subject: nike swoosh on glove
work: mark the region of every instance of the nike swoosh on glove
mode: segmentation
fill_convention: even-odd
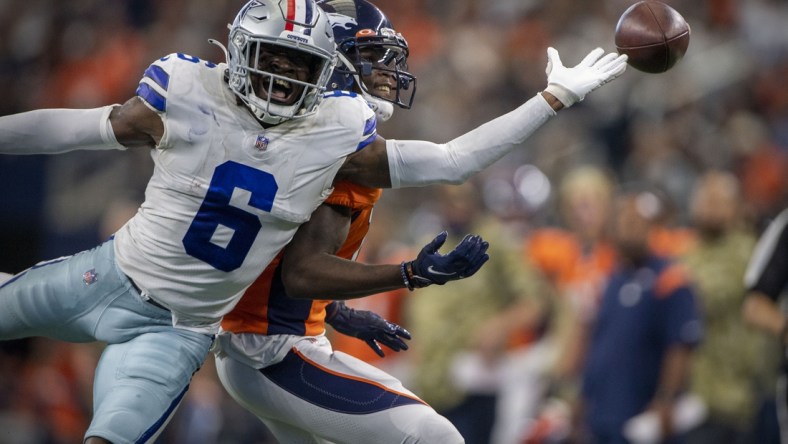
[[[450,281],[457,280],[469,277],[476,273],[489,258],[487,251],[490,244],[477,235],[468,235],[451,251],[445,255],[437,251],[446,241],[448,235],[445,230],[422,249],[415,260],[402,263],[402,271],[405,282],[409,289],[425,287],[434,284],[442,285]]]

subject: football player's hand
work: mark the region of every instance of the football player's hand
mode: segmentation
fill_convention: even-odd
[[[551,47],[547,51],[548,62],[546,70],[548,85],[545,91],[553,95],[566,107],[583,100],[586,95],[597,88],[621,75],[626,69],[627,56],[614,53],[605,54],[603,48],[597,48],[593,50],[577,65],[573,67],[567,67],[563,65],[557,50]]]
[[[411,340],[411,334],[399,325],[389,322],[372,311],[355,310],[348,307],[342,302],[335,301],[327,306],[326,322],[339,332],[365,341],[374,352],[381,357],[386,356],[378,343],[382,344],[397,352],[409,349],[403,338]]]
[[[489,258],[487,251],[489,244],[479,236],[473,235],[468,235],[451,251],[445,255],[437,251],[446,241],[448,234],[444,231],[422,249],[415,260],[402,263],[403,275],[407,277],[408,289],[421,288],[433,284],[443,285],[447,282],[469,277],[476,273]]]

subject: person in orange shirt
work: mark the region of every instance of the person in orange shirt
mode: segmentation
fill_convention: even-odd
[[[560,210],[567,228],[546,228],[536,231],[527,239],[526,252],[528,259],[540,269],[557,290],[559,297],[553,327],[560,353],[555,365],[554,374],[557,382],[568,382],[570,386],[578,373],[584,347],[585,326],[593,317],[606,281],[614,266],[616,258],[615,248],[610,240],[609,227],[615,183],[612,177],[601,169],[593,166],[581,166],[572,170],[563,178],[559,190]]]

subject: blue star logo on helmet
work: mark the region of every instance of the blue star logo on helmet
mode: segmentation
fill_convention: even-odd
[[[327,14],[329,22],[333,28],[337,28],[347,30],[349,30],[356,26],[357,26],[357,21],[353,18],[349,16],[343,14],[335,13],[329,13]]]

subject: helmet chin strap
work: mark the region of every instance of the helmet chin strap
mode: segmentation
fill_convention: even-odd
[[[356,71],[352,76],[353,80],[355,84],[354,89],[361,92],[362,97],[367,101],[375,113],[378,121],[384,122],[388,120],[392,117],[394,111],[394,107],[392,103],[376,97],[367,92],[362,85],[361,77],[355,69],[355,67],[345,54],[340,51],[337,53],[340,63],[352,72]]]
[[[362,86],[360,75],[356,74],[353,76],[357,89],[361,91],[362,96],[369,104],[375,113],[378,121],[384,122],[388,120],[393,116],[394,108],[392,103],[372,95]]]
[[[368,102],[375,113],[378,121],[384,122],[388,120],[392,117],[394,110],[393,104],[389,102],[370,95],[366,93],[362,93],[363,96],[367,102]]]
[[[279,116],[270,115],[260,108],[254,105],[250,104],[250,108],[259,121],[269,125],[277,125],[287,120],[286,118]]]

